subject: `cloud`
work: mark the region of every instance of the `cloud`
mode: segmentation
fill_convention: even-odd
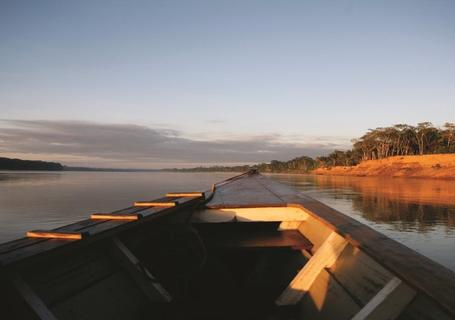
[[[221,124],[226,123],[226,121],[221,119],[211,119],[204,121],[209,124]]]
[[[160,129],[131,124],[107,124],[91,122],[73,121],[14,120],[0,120],[0,153],[11,155],[20,155],[30,157],[40,155],[45,158],[73,165],[155,168],[162,167],[178,167],[205,164],[223,164],[267,162],[274,159],[285,160],[298,156],[305,155],[314,156],[326,153],[336,148],[344,147],[336,143],[331,143],[325,140],[305,143],[285,143],[285,137],[277,134],[256,135],[233,139],[217,139],[212,141],[191,139],[185,138],[185,133],[172,129]]]

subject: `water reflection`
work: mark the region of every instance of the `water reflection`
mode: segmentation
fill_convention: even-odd
[[[23,236],[29,229],[46,229],[53,228],[87,218],[92,212],[109,212],[113,210],[130,206],[133,201],[157,198],[170,191],[206,190],[215,182],[228,178],[233,174],[191,173],[186,174],[178,173],[130,172],[6,172],[0,172],[0,243]]]
[[[455,181],[391,178],[327,176],[295,175],[273,175],[272,177],[295,187],[309,195],[391,237],[443,264],[455,271]]]
[[[31,183],[35,182],[37,183],[41,183],[47,180],[53,180],[61,178],[61,173],[57,172],[42,172],[24,171],[20,173],[11,172],[5,171],[0,171],[0,183]]]

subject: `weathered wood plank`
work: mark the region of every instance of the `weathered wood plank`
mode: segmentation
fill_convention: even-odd
[[[166,194],[166,197],[178,197],[176,198],[183,197],[205,197],[205,193],[203,192],[170,192]]]
[[[334,230],[323,224],[311,215],[307,214],[308,218],[299,225],[298,230],[303,234],[314,244],[313,251],[316,251],[324,242],[327,238]]]
[[[239,179],[231,182],[221,187],[218,187],[214,197],[206,206],[210,208],[217,208],[221,207],[225,208],[238,207],[247,207],[270,206],[284,206],[284,202],[281,199],[261,185],[253,178],[246,178],[244,179]]]
[[[202,209],[194,212],[191,217],[190,222],[193,223],[215,223],[232,222],[236,222],[236,215],[235,211],[228,209],[219,209],[221,210],[213,209]]]
[[[294,221],[290,220],[292,221],[282,221],[279,226],[278,229],[279,230],[298,230],[300,225],[301,225],[302,221]]]
[[[93,213],[90,218],[93,220],[125,220],[132,221],[140,219],[143,217],[140,213],[138,214],[126,214],[128,215],[122,214],[109,214],[97,213]]]
[[[337,260],[328,270],[336,279],[362,306],[366,304],[393,278],[393,274],[388,271],[360,250],[352,246],[347,246]]]
[[[366,304],[351,320],[380,320],[387,319],[392,320],[396,319],[403,310],[415,296],[416,292],[398,278],[394,277],[385,285],[383,289]]]
[[[282,207],[262,207],[258,208],[235,208],[213,209],[203,209],[195,211],[190,221],[194,223],[225,222],[235,221],[242,222],[271,222],[294,221],[304,221],[308,218],[308,214],[298,208]]]
[[[335,232],[333,232],[326,240],[324,243],[316,252],[303,268],[296,276],[276,301],[276,305],[289,305],[298,303],[309,289],[321,271],[323,269],[331,266],[336,260],[347,245],[347,241]]]
[[[313,283],[308,292],[303,298],[299,304],[300,315],[300,319],[313,319],[348,320],[352,318],[361,308],[335,279],[323,268]]]
[[[100,281],[66,300],[60,302],[51,308],[52,312],[60,319],[71,320],[80,320],[78,319],[91,320],[108,319],[112,320],[133,319],[154,319],[153,314],[149,313],[154,309],[150,302],[144,295],[141,290],[137,288],[131,280],[131,277],[125,272],[119,271]]]
[[[15,288],[20,294],[24,300],[33,311],[38,318],[44,320],[57,320],[57,319],[44,303],[35,293],[23,279],[16,273],[11,273],[9,276],[10,280]]]
[[[162,202],[150,201],[136,201],[138,202],[134,202],[134,206],[139,207],[170,207],[177,206],[179,202],[175,201]]]
[[[148,298],[153,302],[170,302],[172,299],[170,295],[152,275],[140,262],[136,257],[116,236],[113,240],[113,253],[125,268],[131,275],[135,282]]]
[[[79,250],[75,252],[69,252],[39,263],[35,263],[31,266],[23,271],[23,277],[31,287],[44,302],[50,308],[62,301],[66,300],[114,273],[118,271],[119,267],[117,261],[107,255],[108,251],[102,247],[97,249],[93,248],[86,250]]]
[[[403,311],[397,318],[399,320],[453,320],[454,318],[446,313],[443,309],[439,307],[437,303],[432,300],[425,295],[419,293]]]
[[[228,234],[216,233],[208,237],[204,237],[205,242],[207,247],[234,248],[290,248],[302,250],[311,250],[312,246],[311,242],[307,239],[299,232],[296,230],[283,230],[285,231],[253,232],[232,232]]]
[[[58,231],[38,230],[34,230],[32,231],[28,231],[26,234],[27,237],[32,238],[56,239],[76,240],[80,240],[90,235],[89,234],[88,232],[78,232]]]

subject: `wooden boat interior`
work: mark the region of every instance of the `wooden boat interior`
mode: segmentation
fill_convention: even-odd
[[[26,237],[0,245],[0,308],[5,319],[303,319],[455,319],[455,273],[395,241],[319,202],[271,179],[252,171],[221,182],[204,192],[173,192],[160,199],[137,201],[131,207],[113,212],[91,214],[90,218],[53,230],[33,230]]]

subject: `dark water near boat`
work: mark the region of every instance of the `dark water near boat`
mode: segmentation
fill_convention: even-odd
[[[170,191],[206,190],[215,182],[225,179],[235,174],[229,173],[185,173],[83,172],[0,172],[0,243],[23,236],[27,230],[53,228],[86,218],[90,213],[110,211],[129,206],[133,201],[157,198]],[[292,186],[387,235],[455,271],[455,181],[342,177],[311,176],[301,175],[272,175],[273,178]]]

